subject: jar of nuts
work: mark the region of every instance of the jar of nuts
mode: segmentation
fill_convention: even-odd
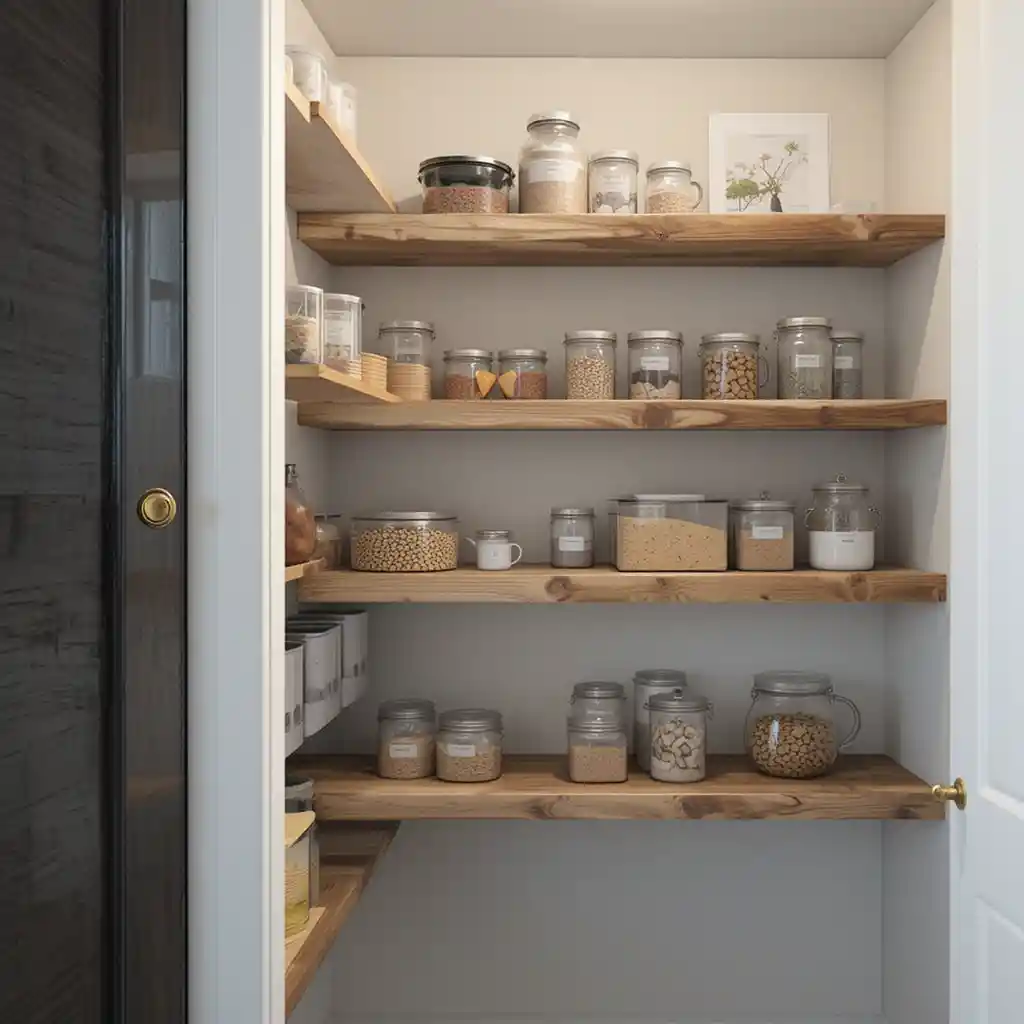
[[[569,721],[582,723],[597,722],[624,727],[624,714],[625,698],[624,687],[616,682],[590,681],[575,684],[571,695]]]
[[[566,110],[531,115],[527,125],[528,137],[521,149],[519,157],[519,213],[538,214],[581,214],[587,212],[588,199],[587,184],[587,157],[579,141],[580,126]]]
[[[570,779],[576,783],[621,783],[627,780],[627,735],[621,723],[607,722],[581,722],[570,719],[568,723],[568,771]]]
[[[861,717],[858,707],[848,698],[835,694],[829,676],[822,673],[787,671],[761,672],[754,677],[751,706],[747,715],[745,729],[745,749],[759,770],[771,776],[791,778],[810,778],[826,774],[836,761],[838,753],[852,742],[860,731]],[[842,739],[838,739],[834,707],[837,701],[847,706],[852,714],[852,727]]]
[[[353,517],[351,531],[351,565],[354,570],[377,572],[429,572],[457,569],[459,539],[457,518],[452,514],[442,512],[386,511]]]
[[[771,500],[767,492],[762,492],[759,498],[731,503],[732,517],[733,565],[740,570],[767,571],[793,570],[794,566],[794,502]]]
[[[435,746],[436,716],[433,701],[410,698],[384,701],[378,707],[378,773],[382,778],[401,779],[414,779],[432,776],[435,770]]]
[[[439,779],[452,782],[483,782],[495,779],[501,776],[503,735],[502,718],[500,712],[483,709],[460,709],[443,712],[440,716],[436,747],[436,772]]]
[[[700,347],[700,358],[702,370],[702,398],[707,399],[738,400],[753,400],[759,397],[759,389],[768,381],[768,365],[759,354],[759,335],[736,332],[725,332],[703,335]]]
[[[822,317],[790,317],[778,321],[776,331],[778,396],[782,399],[828,399],[832,398],[833,350],[829,320]]]
[[[647,703],[651,726],[650,775],[656,780],[670,782],[694,782],[702,780],[706,773],[707,720],[714,711],[707,699],[686,689],[676,689],[671,692],[651,695]]]
[[[499,374],[498,381],[501,392],[506,399],[547,399],[547,355],[543,350],[522,348],[520,349],[507,349],[499,351]]]
[[[592,400],[611,400],[615,398],[615,359],[617,336],[614,332],[599,330],[584,330],[566,333],[564,341],[566,366],[566,395],[567,399]]]
[[[444,397],[449,400],[479,400],[487,398],[493,387],[497,378],[493,371],[493,356],[488,350],[468,348],[448,350],[444,352]]]

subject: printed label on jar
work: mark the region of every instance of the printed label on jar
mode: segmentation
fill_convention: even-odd
[[[353,317],[349,311],[326,313],[324,324],[324,362],[334,359],[349,359],[353,357],[355,335]]]
[[[670,360],[668,356],[642,356],[640,360],[642,370],[663,371],[668,371],[670,367]]]
[[[582,169],[581,165],[557,159],[542,159],[533,162],[523,167],[520,177],[528,183],[545,182],[573,182],[580,176]]]
[[[560,551],[581,552],[586,551],[586,540],[582,537],[577,537],[563,536],[558,539],[558,548]]]
[[[417,745],[412,743],[391,743],[389,746],[389,756],[393,758],[415,758],[420,755]]]
[[[455,744],[449,743],[444,746],[444,750],[447,755],[451,757],[475,757],[477,752],[474,744]]]
[[[797,369],[815,369],[820,368],[822,364],[820,355],[814,354],[796,354],[794,357],[794,367]]]
[[[849,355],[839,355],[834,357],[834,365],[835,369],[844,370],[854,369],[854,357]]]
[[[756,540],[783,540],[785,535],[783,526],[774,526],[754,525],[751,530],[752,538]]]

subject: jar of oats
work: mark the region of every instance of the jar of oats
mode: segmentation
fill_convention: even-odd
[[[627,735],[622,723],[591,721],[587,722],[570,720],[568,724],[568,775],[574,783],[621,783],[627,780]]]
[[[759,398],[759,388],[768,382],[768,365],[759,354],[759,335],[739,332],[725,332],[703,335],[699,350],[702,373],[702,399],[753,400]]]
[[[701,781],[706,776],[707,720],[713,712],[707,698],[682,688],[670,692],[652,695],[646,705],[650,716],[650,773],[652,778],[660,781],[685,783]]]
[[[589,163],[589,213],[615,215],[636,214],[638,210],[637,198],[639,161],[636,153],[628,150],[610,150],[592,154]]]
[[[704,197],[703,187],[697,182],[692,180],[692,171],[689,163],[671,160],[659,160],[647,167],[646,176],[647,181],[645,210],[649,214],[682,214],[694,212],[698,208]]]
[[[485,709],[460,709],[443,712],[440,716],[436,744],[436,778],[451,782],[482,782],[496,779],[501,776],[503,733],[502,717],[499,712]]]
[[[852,701],[835,693],[828,675],[822,673],[791,671],[774,671],[755,674],[751,705],[745,723],[745,749],[758,769],[767,775],[789,778],[810,778],[826,774],[835,762],[839,752],[852,742],[860,731],[861,719],[859,709]],[[843,737],[839,738],[835,706],[837,702],[847,706],[852,717],[852,726]]]
[[[431,572],[457,569],[459,537],[457,518],[451,513],[424,511],[386,511],[353,517],[351,528],[351,565],[353,570],[376,572]]]
[[[506,399],[546,399],[548,390],[547,365],[547,353],[539,349],[520,348],[500,350],[498,354],[499,364],[498,384],[502,394]]]
[[[588,204],[587,175],[587,157],[579,142],[580,126],[566,110],[531,115],[527,125],[528,137],[521,149],[519,159],[519,213],[564,214],[586,213]]]
[[[732,515],[733,562],[736,569],[755,571],[780,571],[794,569],[794,503],[771,499],[766,491],[756,498],[730,504]]]
[[[410,698],[384,701],[378,707],[378,773],[382,778],[399,779],[414,779],[432,776],[435,770],[435,746],[436,716],[433,702],[423,699]]]
[[[565,353],[566,395],[567,399],[594,400],[611,400],[615,398],[616,354],[617,335],[613,332],[598,330],[584,330],[566,333],[564,340]]]
[[[778,321],[776,330],[778,395],[779,399],[807,399],[816,400],[832,398],[833,370],[833,347],[829,319],[822,317],[802,317],[788,317]]]

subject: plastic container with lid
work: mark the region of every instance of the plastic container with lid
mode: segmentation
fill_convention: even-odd
[[[518,348],[501,350],[498,354],[499,362],[498,384],[502,395],[507,399],[546,399],[548,393],[547,354],[541,349]]]
[[[435,749],[436,715],[434,703],[424,699],[407,698],[384,701],[378,706],[378,773],[382,778],[411,779],[431,777],[435,770]]]
[[[287,364],[314,364],[322,362],[324,292],[318,287],[297,284],[286,286],[285,359]]]
[[[628,747],[626,731],[621,722],[580,721],[570,719],[567,726],[568,738],[568,772],[571,782],[585,784],[618,783],[626,781],[628,773]]]
[[[687,689],[680,688],[667,693],[654,694],[647,701],[651,732],[650,771],[652,778],[660,781],[681,783],[696,782],[706,778],[707,721],[714,711],[706,698]]]
[[[636,495],[614,500],[615,507],[611,514],[611,529],[613,540],[613,560],[619,571],[725,571],[728,566],[728,502],[709,499],[700,494],[682,495]]]
[[[315,517],[316,540],[312,558],[323,560],[325,569],[336,569],[341,567],[343,559],[343,549],[341,525],[342,513],[317,513]]]
[[[617,336],[615,332],[600,330],[581,330],[566,333],[564,339],[566,386],[567,399],[590,400],[611,400],[615,398],[616,358]]]
[[[329,77],[328,90],[328,107],[330,114],[338,127],[349,136],[351,141],[355,144],[357,136],[357,90],[350,83],[334,79]]]
[[[446,350],[444,354],[444,397],[449,400],[485,400],[493,389],[497,376],[494,372],[494,357],[488,350],[467,348]]]
[[[457,569],[459,537],[457,517],[452,513],[425,511],[385,511],[353,517],[351,532],[351,565],[354,570],[377,572],[429,572]]]
[[[668,330],[645,330],[630,332],[627,339],[629,370],[629,398],[643,400],[666,399],[679,399],[682,394],[682,353],[683,337],[680,332]]]
[[[340,293],[325,293],[323,297],[324,306],[323,317],[323,352],[322,361],[325,365],[356,377],[361,377],[362,325],[362,300],[357,296]]]
[[[778,395],[779,399],[828,399],[832,397],[833,369],[833,350],[830,321],[825,317],[801,316],[785,318],[778,321],[776,330]]]
[[[519,157],[519,212],[524,213],[586,213],[588,204],[587,179],[587,157],[579,141],[580,126],[567,110],[531,115],[527,125],[528,137],[521,149]]]
[[[854,740],[860,730],[861,716],[857,706],[848,698],[835,694],[829,676],[823,673],[788,671],[774,671],[755,674],[751,705],[745,723],[745,749],[758,769],[768,775],[789,778],[810,778],[828,773],[840,752]],[[853,716],[852,726],[843,738],[839,740],[835,712],[836,701],[846,705]]]
[[[823,570],[850,571],[868,570],[873,568],[875,559],[875,533],[880,520],[879,510],[868,503],[869,487],[848,480],[844,474],[839,474],[834,480],[815,486],[813,506],[806,511],[804,520],[809,532],[810,564],[812,568]]]
[[[385,356],[394,363],[429,366],[431,358],[431,347],[435,337],[434,326],[431,322],[417,320],[395,320],[379,324],[377,346],[380,354]]]
[[[757,498],[731,503],[732,519],[733,563],[736,569],[755,571],[780,571],[794,569],[794,502],[772,500],[766,491]]]
[[[589,681],[575,684],[570,699],[569,718],[571,722],[595,722],[612,723],[624,728],[624,717],[625,697],[624,688],[621,683],[604,681]]]
[[[597,214],[636,214],[638,210],[638,175],[639,161],[636,153],[629,150],[608,150],[592,154],[589,161],[589,212]]]
[[[444,712],[440,715],[437,737],[437,778],[451,782],[486,782],[500,777],[502,769],[503,726],[501,713],[485,709],[459,709]]]
[[[296,86],[310,102],[327,103],[329,98],[329,76],[326,61],[319,53],[300,46],[286,46],[285,51],[292,61],[294,82]]]
[[[688,689],[686,672],[670,669],[649,669],[636,672],[633,677],[634,689],[633,711],[634,717],[634,755],[639,766],[645,771],[650,771],[651,739],[650,714],[647,704],[653,695]]]
[[[422,187],[423,213],[458,213],[503,214],[508,212],[510,191],[515,176],[510,165],[487,155],[444,155],[430,158],[420,163],[418,178]]]
[[[296,464],[290,462],[286,467],[285,494],[285,565],[300,564],[311,559],[316,546],[316,526],[315,515],[300,486]]]
[[[551,565],[558,568],[586,568],[593,567],[595,559],[595,514],[593,508],[557,507],[551,509]]]
[[[769,376],[768,364],[760,355],[759,335],[741,332],[722,332],[702,336],[699,352],[702,371],[702,398],[725,400],[754,400],[758,398],[760,389],[767,383]]]
[[[832,329],[831,335],[833,346],[833,380],[832,397],[836,399],[860,399],[864,398],[863,381],[863,348],[864,336],[862,332],[856,331]]]
[[[646,198],[645,211],[649,214],[682,214],[694,212],[704,199],[703,187],[692,179],[692,170],[689,162],[670,160],[660,160],[649,165],[646,172]]]

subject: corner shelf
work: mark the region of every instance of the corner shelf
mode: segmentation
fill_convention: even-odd
[[[315,559],[307,562],[290,565],[286,565],[284,574],[286,583],[294,582],[316,573],[322,570],[325,563],[323,559]]]
[[[398,396],[355,377],[320,364],[292,364],[286,366],[285,383],[285,398],[301,403],[329,403],[333,409],[347,403],[399,404],[403,401]]]

